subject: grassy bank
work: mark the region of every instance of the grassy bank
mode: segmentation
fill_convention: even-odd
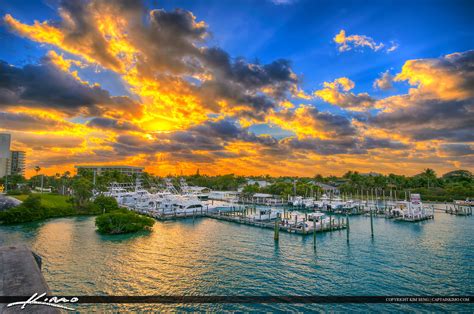
[[[53,208],[72,209],[73,207],[71,200],[72,199],[68,196],[61,195],[57,194],[53,194],[47,193],[49,194],[35,194],[40,196],[41,205],[48,208]],[[21,201],[25,201],[29,195],[30,194],[24,194],[20,195],[13,195],[11,196]]]
[[[99,207],[92,203],[87,204],[87,206],[79,207],[75,206],[71,198],[66,196],[54,194],[32,194],[28,195],[16,195],[14,197],[24,202],[18,206],[9,209],[0,213],[0,222],[4,224],[16,224],[42,220],[50,218],[55,218],[82,215],[96,215],[101,212]]]
[[[111,197],[99,196],[92,201],[88,201],[82,206],[78,206],[71,197],[55,194],[31,194],[29,195],[16,195],[14,197],[24,202],[16,207],[12,208],[0,213],[0,222],[4,224],[17,224],[47,219],[81,215],[99,215],[96,219],[96,225],[100,233],[105,234],[116,234],[129,233],[146,230],[150,230],[155,222],[154,219],[135,213],[119,207],[116,200]]]

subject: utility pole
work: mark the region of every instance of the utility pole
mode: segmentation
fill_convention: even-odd
[[[6,195],[8,191],[8,171],[5,175],[5,188],[4,190]]]

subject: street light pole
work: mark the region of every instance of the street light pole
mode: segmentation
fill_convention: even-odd
[[[6,195],[8,191],[8,171],[5,175],[5,188],[4,190]]]

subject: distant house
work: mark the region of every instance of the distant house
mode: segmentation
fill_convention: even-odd
[[[247,185],[253,185],[257,184],[260,188],[263,188],[268,186],[272,184],[267,181],[263,180],[259,180],[249,179],[247,181]]]
[[[369,177],[367,176],[374,177],[382,176],[382,174],[375,172],[370,172],[368,173],[363,173],[359,174],[362,176]]]
[[[320,187],[323,191],[324,193],[329,194],[337,194],[339,193],[339,189],[337,187],[329,185],[319,182],[314,182],[315,185]]]
[[[188,186],[188,190],[193,193],[207,193],[207,194],[211,192],[211,189],[207,187],[192,186]]]
[[[240,194],[240,192],[236,191],[211,191],[209,194],[209,199],[213,200],[232,201],[238,201],[238,198]]]
[[[140,174],[144,171],[143,167],[132,166],[122,165],[77,165],[73,167],[75,167],[78,173],[81,169],[85,170],[90,171],[99,175],[106,172],[112,172],[116,171],[123,174],[131,176],[135,174]]]
[[[263,193],[256,193],[251,196],[252,197],[241,199],[245,202],[258,205],[281,205],[283,200],[279,197],[274,196],[274,195]]]

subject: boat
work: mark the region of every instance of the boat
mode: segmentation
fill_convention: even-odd
[[[251,219],[257,221],[270,221],[275,219],[279,217],[280,212],[278,210],[269,208],[256,208],[256,213],[248,216]]]
[[[320,208],[318,209],[326,208],[330,201],[330,198],[325,194],[323,194],[320,199],[320,200],[314,202],[315,207]]]
[[[421,199],[420,194],[410,194],[410,201],[399,201],[395,207],[390,210],[389,215],[397,220],[412,222],[420,221],[434,218],[434,207],[428,208],[424,207]]]
[[[314,199],[312,198],[304,198],[301,196],[294,196],[288,200],[288,205],[296,207],[313,208],[315,205]]]

